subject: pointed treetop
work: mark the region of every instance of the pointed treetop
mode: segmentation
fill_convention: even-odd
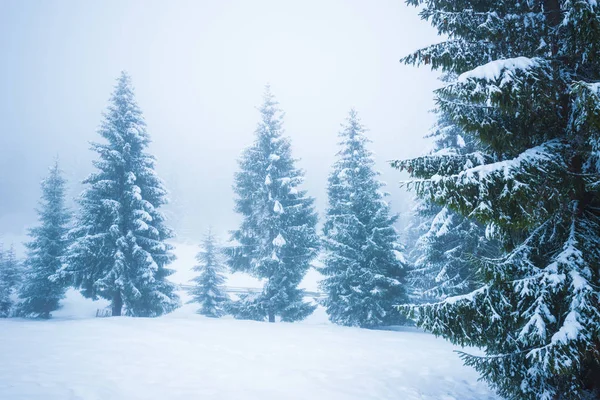
[[[361,120],[355,108],[351,108],[345,123],[341,124],[342,129],[339,133],[339,137],[343,138],[338,144],[342,145],[341,149],[338,153],[338,155],[345,155],[351,158],[362,158],[366,157],[369,158],[372,156],[372,152],[366,148],[366,145],[372,141],[364,134],[369,130],[362,125]]]
[[[134,88],[132,82],[131,76],[125,71],[121,71],[120,75],[116,80],[116,84],[114,85],[114,89],[111,98],[112,101],[116,101],[121,98],[126,98],[128,102],[133,103],[137,109],[137,104],[135,100],[134,93]]]
[[[99,130],[100,135],[106,138],[109,142],[114,143],[120,146],[125,142],[144,148],[151,142],[150,137],[146,131],[146,124],[141,110],[137,102],[130,75],[123,70],[117,80],[110,98],[110,103],[107,109],[103,114],[105,118]]]
[[[61,209],[64,205],[64,196],[66,181],[63,175],[63,172],[59,164],[58,156],[56,156],[52,165],[48,169],[48,175],[41,181],[42,195],[40,205],[42,209],[48,205],[44,206],[44,202],[55,205],[39,215],[44,215],[53,216],[60,212],[60,210],[56,209],[58,201]],[[42,210],[36,210],[40,213]]]
[[[360,120],[358,116],[358,113],[355,107],[351,107],[350,112],[349,110],[349,115],[348,119],[351,120]]]
[[[58,153],[54,158],[53,163],[49,168],[49,172],[50,171],[52,175],[56,175],[61,173],[63,172],[61,168],[60,167],[60,161]]]
[[[270,83],[266,83],[264,87],[264,89],[263,98],[266,99],[272,98],[273,96]]]
[[[341,125],[343,129],[340,133],[341,136],[346,137],[352,138],[357,136],[364,137],[364,142],[370,142],[364,134],[369,130],[361,124],[361,120],[355,108],[351,108],[346,119],[346,123],[342,123]]]
[[[114,87],[113,95],[113,99],[116,97],[126,95],[129,100],[135,101],[133,97],[134,91],[131,76],[125,71],[121,71],[120,75],[117,79],[117,83]]]
[[[209,225],[205,232],[204,237],[204,245],[207,246],[207,245],[214,246],[216,241],[216,235],[214,234],[214,230],[212,226],[213,225]]]
[[[276,113],[281,112],[281,110],[278,106],[279,104],[272,93],[270,84],[266,83],[263,95],[263,102],[259,109],[259,110],[263,115],[263,121],[269,121],[273,118]]]
[[[118,84],[120,86],[126,87],[127,86],[131,86],[131,77],[129,73],[125,70],[122,70],[120,73],[119,78],[117,78]]]

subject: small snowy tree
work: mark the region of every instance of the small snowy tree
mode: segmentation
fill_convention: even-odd
[[[10,317],[14,303],[13,294],[17,291],[21,281],[22,269],[20,264],[16,257],[13,245],[6,251],[3,250],[0,244],[0,317]]]
[[[18,310],[20,315],[44,318],[49,318],[52,311],[58,309],[60,300],[64,297],[66,287],[64,282],[56,279],[50,279],[60,270],[65,252],[68,245],[67,239],[68,225],[71,216],[65,205],[65,180],[56,161],[54,165],[50,170],[49,176],[42,182],[42,198],[38,212],[39,226],[28,231],[31,241],[26,244],[28,251],[25,263],[27,270],[25,282],[20,291],[19,296],[22,300]]]
[[[232,238],[236,244],[228,248],[229,264],[233,271],[247,271],[258,278],[266,280],[262,293],[258,296],[245,297],[231,307],[232,313],[238,318],[275,321],[277,315],[284,321],[302,320],[316,308],[303,300],[305,292],[297,287],[310,267],[310,262],[317,254],[319,242],[316,230],[317,216],[313,207],[314,200],[298,187],[303,183],[304,172],[296,167],[292,157],[290,140],[283,135],[281,115],[273,96],[267,86],[263,104],[260,108],[261,120],[255,132],[256,136],[254,143],[243,154],[239,163],[242,170],[235,175],[236,211],[244,217],[239,229],[233,232]]]
[[[407,292],[404,281],[406,266],[400,256],[399,238],[394,226],[397,216],[392,214],[381,188],[385,185],[377,179],[378,174],[374,169],[374,161],[371,153],[366,147],[368,140],[356,112],[351,110],[348,120],[340,134],[342,147],[329,177],[328,194],[328,205],[324,227],[324,243],[325,251],[324,266],[321,270],[326,277],[320,284],[327,295],[324,305],[332,322],[348,326],[371,327],[401,323],[401,316],[393,306],[407,302]]]
[[[409,0],[436,29],[448,39],[413,53],[403,60],[408,63],[424,64],[456,74],[458,78],[437,91],[438,107],[468,136],[481,144],[476,152],[460,155],[437,154],[394,163],[410,172],[414,179],[411,186],[420,195],[486,225],[486,233],[502,242],[506,255],[493,259],[481,258],[482,281],[480,287],[465,295],[450,297],[441,302],[416,307],[417,324],[458,344],[485,348],[485,356],[462,354],[466,363],[475,367],[502,397],[524,400],[575,400],[600,397],[600,30],[600,4],[595,1],[486,1]]]
[[[83,191],[79,201],[81,208],[74,228],[70,233],[73,243],[68,249],[67,264],[60,274],[72,276],[74,285],[79,288],[84,296],[92,298],[101,297],[112,301],[112,316],[120,316],[124,307],[127,315],[153,317],[169,312],[179,306],[179,299],[175,292],[175,286],[165,278],[174,272],[166,267],[175,259],[171,245],[166,242],[173,234],[159,208],[167,202],[166,191],[163,183],[155,172],[155,159],[146,150],[151,141],[143,117],[134,97],[134,93],[129,76],[122,72],[116,86],[99,132],[107,143],[93,143],[92,148],[100,157],[93,165],[98,169],[83,182],[89,186]]]
[[[191,280],[196,284],[190,291],[192,298],[188,303],[198,303],[202,306],[197,312],[208,317],[218,318],[226,314],[226,309],[229,302],[229,297],[223,290],[222,286],[225,281],[223,273],[225,269],[223,257],[221,250],[218,246],[217,241],[210,228],[204,238],[202,246],[202,250],[197,254],[196,259],[198,264],[192,269],[201,274]]]
[[[5,259],[4,250],[1,243],[0,246],[0,318],[4,318],[9,316],[12,303],[10,296],[11,292],[11,288],[5,280],[4,275]]]

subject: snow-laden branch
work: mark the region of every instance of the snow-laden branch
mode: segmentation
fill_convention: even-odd
[[[519,70],[526,71],[541,65],[542,60],[538,58],[517,57],[513,58],[495,60],[486,64],[477,67],[460,75],[457,80],[457,81],[461,83],[465,82],[469,79],[480,79],[488,81],[495,81],[504,75],[507,76],[512,76]]]
[[[551,162],[555,161],[555,153],[562,145],[556,140],[552,140],[541,145],[528,149],[513,159],[500,161],[476,166],[452,175],[444,176],[436,174],[427,179],[422,179],[410,180],[401,182],[402,184],[425,183],[437,183],[446,180],[472,180],[473,176],[477,175],[479,180],[485,179],[491,175],[502,172],[505,179],[509,179],[513,172],[521,169],[526,165],[536,165],[543,173],[542,162]]]

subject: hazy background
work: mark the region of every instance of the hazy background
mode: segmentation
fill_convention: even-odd
[[[95,131],[121,69],[130,72],[153,142],[150,150],[158,158],[158,171],[173,195],[168,212],[180,238],[196,240],[209,223],[221,234],[235,227],[239,217],[233,213],[232,179],[240,152],[252,142],[264,85],[268,82],[286,114],[284,127],[292,140],[293,152],[306,172],[306,186],[322,214],[326,204],[326,178],[337,149],[337,133],[350,108],[355,106],[368,129],[378,166],[388,184],[394,211],[405,213],[410,196],[396,187],[403,176],[386,165],[386,160],[416,156],[429,146],[422,138],[432,123],[433,89],[439,85],[432,71],[400,65],[399,58],[415,49],[439,41],[433,29],[401,0],[308,0],[132,1],[0,0],[0,240],[8,244],[22,236],[36,220],[34,210],[40,194],[39,183],[57,154],[69,181],[69,198],[74,198],[81,189],[80,181],[92,170],[91,161],[96,155],[88,150],[88,142],[100,139]]]

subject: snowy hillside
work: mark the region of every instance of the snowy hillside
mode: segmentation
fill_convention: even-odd
[[[213,320],[199,316],[150,319],[119,317],[102,319],[34,321],[11,319],[0,321],[0,349],[4,362],[0,363],[0,398],[15,400],[62,400],[66,399],[95,400],[169,399],[173,400],[212,399],[341,399],[448,400],[495,399],[482,382],[477,384],[475,371],[463,366],[449,344],[430,335],[410,330],[399,332],[372,331],[321,324],[271,324],[227,319]]]
[[[94,302],[84,299],[75,291],[70,291],[62,309],[54,313],[55,318],[49,321],[35,321],[12,318],[0,320],[0,352],[4,361],[0,365],[0,399],[21,400],[59,400],[206,399],[362,399],[402,399],[479,400],[496,398],[484,384],[478,382],[475,371],[463,366],[451,344],[410,327],[400,331],[377,331],[331,325],[321,307],[304,322],[271,324],[230,319],[211,319],[194,314],[195,305],[186,305],[167,316],[153,319],[120,317],[110,318],[94,318],[95,310],[107,305],[103,302]],[[181,245],[177,250],[178,256],[176,280],[187,279],[187,267],[196,251],[196,246]],[[258,284],[249,277],[235,274],[229,278],[237,286]],[[189,297],[181,293],[184,301]]]

